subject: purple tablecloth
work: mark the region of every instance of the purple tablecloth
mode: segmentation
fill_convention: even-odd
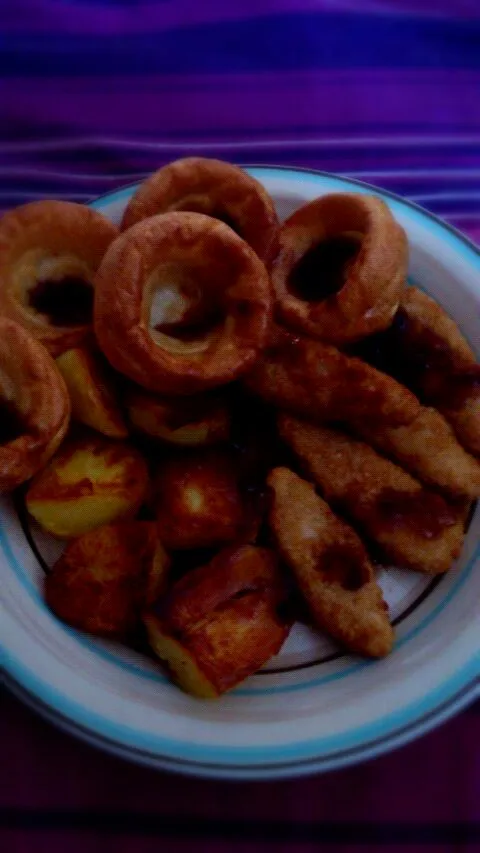
[[[7,208],[30,199],[54,196],[82,201],[143,176],[166,161],[188,153],[212,155],[239,162],[301,165],[354,176],[410,197],[480,241],[480,3],[476,0],[232,0],[228,3],[193,0],[5,0],[0,6],[0,208]],[[309,780],[257,785],[204,782],[155,774],[102,755],[54,730],[8,696],[1,704],[2,743],[0,847],[8,853],[101,853],[212,851],[352,851],[362,844],[381,850],[433,850],[444,853],[472,853],[480,847],[480,717],[478,705],[413,745],[363,766]]]

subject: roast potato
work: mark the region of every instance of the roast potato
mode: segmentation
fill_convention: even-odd
[[[61,556],[46,579],[45,592],[48,605],[62,620],[75,627],[94,634],[126,638],[139,623],[141,609],[158,598],[165,588],[170,562],[159,540],[155,522],[122,521],[93,530],[69,542]]]
[[[119,404],[116,399],[114,386],[109,372],[100,355],[85,346],[80,346],[68,350],[56,359],[57,365],[66,383],[72,406],[72,418],[110,437],[123,438],[128,434]]]
[[[156,496],[155,500],[160,537],[168,549],[180,549],[199,548],[224,544],[233,541],[239,534],[243,524],[244,506],[237,480],[237,473],[233,458],[226,450],[211,449],[206,451],[193,451],[172,456],[163,462],[158,473],[155,486]]]
[[[138,451],[125,443],[93,435],[84,438],[68,440],[50,462],[48,466],[33,479],[26,496],[27,509],[45,531],[61,538],[75,537],[115,520],[123,516],[134,517],[142,502],[148,486],[148,473],[146,463]]]
[[[160,659],[166,663],[175,681],[187,692],[198,697],[213,698],[232,688],[259,669],[280,649],[291,627],[288,603],[288,591],[278,567],[277,555],[267,549],[246,545],[221,551],[209,564],[193,570],[179,580],[158,604],[145,612],[144,619],[151,646]]]

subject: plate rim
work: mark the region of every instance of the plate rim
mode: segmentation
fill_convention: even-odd
[[[420,701],[416,701],[389,716],[408,715],[411,708],[430,702],[431,709],[415,716],[415,711],[408,724],[395,726],[377,743],[363,739],[357,746],[347,749],[348,755],[342,758],[338,750],[323,756],[315,748],[315,739],[307,742],[313,756],[308,759],[293,759],[289,762],[279,759],[273,762],[236,764],[223,761],[218,765],[211,765],[207,760],[191,758],[187,760],[154,751],[140,755],[138,751],[124,740],[109,739],[96,728],[82,727],[75,716],[62,715],[56,700],[44,701],[50,690],[48,682],[41,682],[47,689],[42,692],[37,686],[29,689],[29,678],[21,662],[8,666],[7,686],[15,693],[22,694],[24,701],[61,728],[100,748],[137,762],[164,769],[201,776],[233,779],[288,778],[346,766],[385,753],[416,738],[450,718],[480,696],[478,656],[474,649],[471,658],[460,671],[439,685]],[[464,234],[429,211],[397,194],[347,176],[307,168],[261,164],[242,164],[243,169],[267,176],[277,172],[298,181],[298,176],[317,177],[357,186],[394,200],[402,206],[412,209],[423,220],[430,220],[436,227],[449,234],[457,250],[459,241],[480,272],[480,248]],[[131,194],[141,181],[118,187],[87,203],[97,209]],[[431,697],[440,691],[447,692],[449,696],[443,701]],[[232,753],[231,747],[222,747],[223,751]],[[65,708],[65,696],[59,693],[62,703]],[[279,745],[276,752],[283,751]],[[30,687],[35,683],[30,678]],[[456,686],[449,690],[454,681]]]

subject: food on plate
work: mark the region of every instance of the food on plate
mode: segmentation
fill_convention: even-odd
[[[393,629],[372,560],[383,560],[433,576],[448,571],[460,552],[473,499],[480,497],[480,368],[456,324],[431,298],[407,282],[407,236],[381,199],[361,193],[332,194],[305,204],[281,226],[267,190],[236,166],[202,158],[187,158],[160,169],[138,188],[125,209],[121,232],[90,207],[54,201],[26,205],[0,219],[0,491],[9,491],[31,479],[17,496],[45,533],[69,540],[44,585],[51,610],[73,627],[121,640],[137,649],[146,639],[183,689],[199,697],[218,697],[255,672],[280,649],[295,619],[328,633],[345,650],[371,657],[387,656],[394,643]]]
[[[480,462],[466,451],[459,443],[452,428],[444,417],[434,408],[422,407],[418,416],[408,425],[394,427],[364,420],[355,430],[363,440],[397,462],[421,481],[453,496],[464,496],[474,499],[480,497]]]
[[[160,464],[155,484],[155,500],[159,533],[166,547],[174,550],[218,546],[232,541],[241,535],[245,522],[245,504],[239,487],[238,474],[234,458],[227,450],[213,448],[208,450],[172,455]]]
[[[476,361],[475,355],[456,324],[438,303],[416,287],[411,286],[406,289],[399,309],[390,328],[383,333],[361,342],[358,350],[359,354],[415,391],[425,403],[438,409],[451,424],[459,440],[469,452],[480,455],[480,366]]]
[[[193,570],[176,583],[158,605],[147,610],[144,619],[152,648],[162,661],[166,663],[174,679],[187,693],[204,698],[214,698],[231,689],[261,667],[279,651],[291,628],[291,621],[287,587],[279,570],[277,556],[269,549],[247,546],[222,550],[209,564]]]
[[[138,386],[133,386],[127,391],[125,400],[130,421],[135,429],[152,437],[174,445],[189,447],[210,445],[229,439],[231,416],[230,408],[224,394],[211,392],[185,397],[171,397],[156,395]]]
[[[169,394],[192,394],[227,383],[247,371],[253,364],[265,344],[272,310],[272,300],[269,279],[265,267],[250,247],[223,223],[198,213],[179,212],[159,215],[138,223],[117,238],[106,253],[95,280],[95,331],[102,349],[112,365],[148,390]]]
[[[76,439],[69,439],[51,460],[47,467],[34,478],[26,494],[26,505],[29,512],[44,530],[60,538],[75,537],[123,517],[133,517],[142,503],[148,487],[148,473],[146,464],[141,454],[134,448],[125,443],[94,434]]]
[[[0,316],[0,492],[11,491],[31,477],[43,467],[59,446],[67,431],[70,417],[70,404],[65,383],[46,349],[21,326],[6,318]]]
[[[232,164],[213,159],[191,157],[175,161],[165,166],[146,179],[138,188],[128,202],[122,221],[122,231],[148,217],[161,213],[176,211],[187,211],[205,214],[224,222],[246,241],[263,261],[267,260],[275,246],[275,240],[278,227],[278,219],[272,199],[260,183],[240,168]]]
[[[153,603],[165,591],[170,561],[158,538],[156,526],[153,522],[123,521],[104,526],[88,532],[68,542],[64,551],[46,578],[45,585],[46,601],[55,614],[64,621],[77,628],[94,634],[128,638],[139,624],[141,613],[145,607]]]
[[[73,419],[90,427],[107,436],[115,438],[125,438],[128,434],[120,406],[116,396],[114,381],[100,353],[84,344],[68,350],[56,359],[57,365],[65,381],[71,401]]]
[[[356,522],[370,539],[378,545],[387,557],[401,566],[434,574],[446,572],[460,552],[464,536],[464,517],[455,506],[448,504],[440,494],[428,490],[401,468],[378,454],[368,445],[336,429],[314,426],[287,415],[280,415],[279,420],[280,433],[300,460],[303,467],[319,486],[323,496],[329,504],[342,510]]]
[[[87,206],[65,201],[45,200],[28,203],[4,214],[0,221],[0,314],[18,322],[45,345],[54,356],[76,345],[91,333],[93,308],[93,280],[106,249],[118,233],[118,229],[100,213]]]
[[[340,193],[322,196],[308,203],[292,214],[278,232],[279,250],[271,266],[271,275],[275,296],[276,317],[289,328],[339,346],[358,340],[389,325],[398,307],[405,286],[408,258],[408,244],[404,230],[396,221],[385,203],[379,197],[353,193]]]
[[[269,474],[268,481],[271,492],[270,522],[280,554],[293,573],[310,610],[315,625],[327,631],[351,651],[373,657],[383,657],[391,651],[394,637],[382,592],[375,579],[374,571],[365,547],[354,530],[332,512],[327,503],[316,494],[314,487],[286,468],[276,468]]]
[[[414,395],[394,380],[369,366],[357,358],[349,357],[332,346],[304,337],[298,337],[277,325],[271,333],[268,346],[244,380],[249,390],[276,406],[320,422],[371,419],[394,425],[410,423],[420,412],[420,404]]]

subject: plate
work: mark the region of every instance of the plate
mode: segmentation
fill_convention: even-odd
[[[451,716],[479,695],[480,577],[480,510],[473,513],[462,554],[448,575],[433,579],[387,566],[379,578],[396,624],[396,645],[388,659],[372,663],[341,653],[328,639],[297,625],[279,655],[262,671],[219,700],[207,702],[188,697],[171,685],[155,662],[111,642],[97,640],[68,628],[53,617],[42,600],[43,565],[54,558],[59,546],[33,526],[9,497],[0,502],[1,630],[7,681],[14,691],[59,726],[105,750],[154,767],[201,776],[243,779],[292,777],[337,768],[372,757],[411,740]],[[351,191],[381,195],[408,234],[411,256],[409,274],[412,281],[433,295],[457,321],[479,356],[480,346],[480,253],[467,239],[419,207],[364,184],[321,173],[270,167],[252,167],[247,170],[262,182],[273,197],[282,219],[308,200],[331,191]],[[135,186],[114,191],[91,204],[117,222]]]

